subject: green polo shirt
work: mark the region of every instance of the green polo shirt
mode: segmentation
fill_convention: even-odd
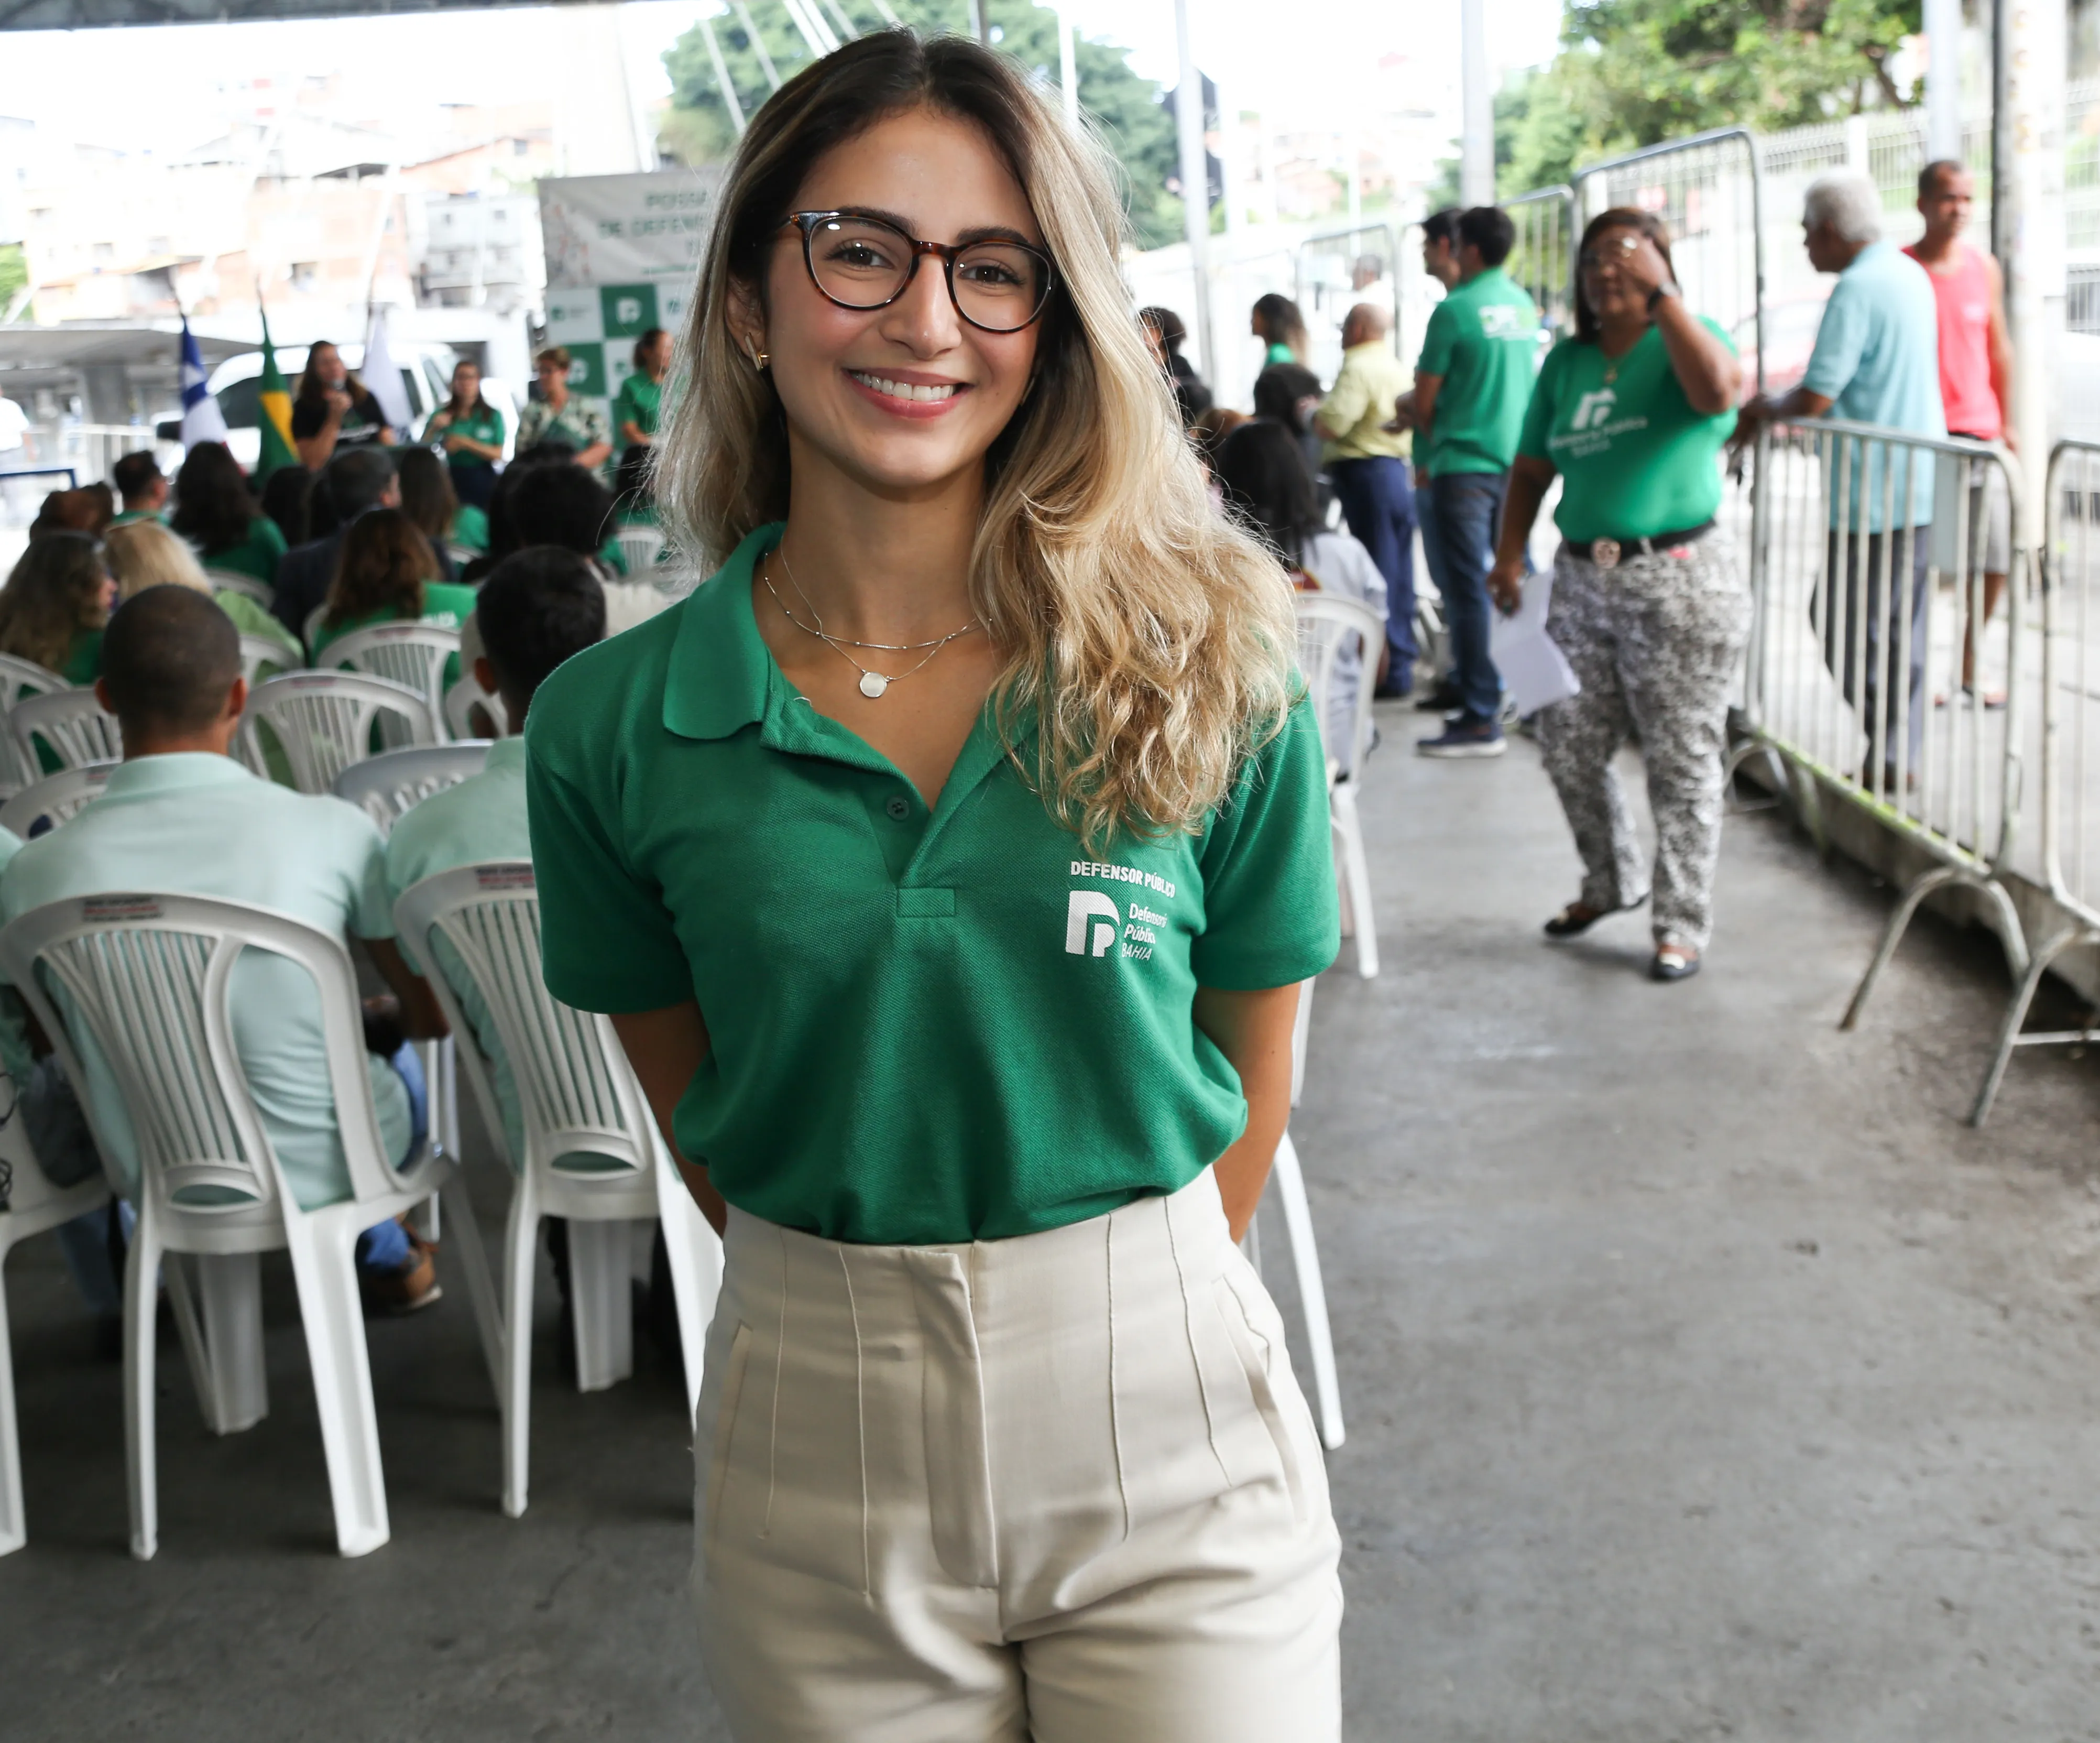
[[[166,510],[125,510],[115,514],[111,523],[112,527],[151,521],[165,526],[169,517]]]
[[[624,435],[622,426],[631,421],[646,435],[654,437],[658,429],[663,387],[638,372],[628,375],[613,403],[611,420],[616,452],[633,445]]]
[[[482,401],[479,410],[470,408],[466,414],[441,425],[439,421],[444,414],[444,408],[433,413],[425,426],[421,439],[426,444],[441,445],[446,435],[457,435],[486,445],[501,448],[505,428],[501,413]],[[466,451],[445,456],[457,461],[492,465],[485,457]]]
[[[223,569],[246,575],[274,587],[276,564],[288,548],[283,534],[275,522],[258,514],[249,523],[246,536],[240,544],[202,553],[199,559],[205,567]]]
[[[1539,325],[1536,306],[1528,294],[1499,267],[1486,269],[1452,290],[1433,310],[1428,321],[1416,370],[1442,378],[1422,458],[1428,476],[1507,471],[1514,457],[1538,368]]]
[[[398,819],[386,844],[386,861],[390,901],[395,902],[414,883],[462,866],[494,862],[530,862],[532,856],[527,809],[525,740],[513,735],[491,744],[483,772],[422,799]],[[513,1168],[522,1166],[525,1135],[515,1076],[489,1008],[457,952],[441,937],[435,953],[490,1068]],[[578,1154],[562,1158],[564,1166],[590,1167],[590,1158]],[[403,952],[414,968],[415,955],[404,939]]]
[[[1555,520],[1564,537],[1577,542],[1608,536],[1623,541],[1697,527],[1714,518],[1722,496],[1718,454],[1737,421],[1734,408],[1709,416],[1691,408],[1657,329],[1651,327],[1613,366],[1597,344],[1569,338],[1558,344],[1545,360],[1525,417],[1518,452],[1551,462],[1565,481]],[[1718,324],[1705,319],[1705,327],[1734,349]]]
[[[712,1046],[677,1105],[676,1136],[730,1202],[773,1223],[854,1242],[922,1244],[1019,1236],[1088,1219],[1188,1183],[1238,1137],[1246,1114],[1236,1073],[1192,1018],[1196,987],[1259,990],[1308,979],[1330,964],[1339,945],[1324,761],[1307,705],[1254,757],[1200,832],[1088,849],[1052,820],[985,717],[970,734],[934,808],[885,757],[797,695],[759,638],[751,597],[752,563],[779,537],[776,525],[748,536],[717,576],[673,608],[568,661],[536,695],[527,728],[527,784],[548,987],[568,1004],[603,1013],[646,1012],[697,999]]]
[[[303,796],[254,776],[227,757],[191,752],[135,758],[115,770],[104,794],[64,825],[21,847],[0,873],[0,924],[55,901],[97,893],[143,891],[213,897],[274,909],[334,934],[377,938],[394,936],[379,832],[362,810],[329,797]],[[326,1070],[320,1006],[312,980],[286,960],[256,951],[236,964],[231,1004],[236,1048],[290,1187],[299,1204],[310,1210],[348,1198],[351,1191]],[[108,1065],[90,1044],[82,1046],[90,1097],[121,1176],[135,1185],[139,1162],[132,1127]],[[411,1127],[406,1089],[383,1060],[368,1057],[381,1135],[391,1163],[405,1160]]]
[[[485,553],[489,546],[489,527],[485,511],[470,504],[462,503],[456,511],[448,534],[450,542],[478,552]]]
[[[414,621],[440,628],[462,629],[474,608],[476,592],[470,585],[427,580],[424,585],[424,610]],[[390,607],[360,616],[333,627],[323,626],[315,629],[312,651],[315,660],[333,642],[356,631],[401,620],[399,610]],[[447,660],[443,682],[448,689],[459,682],[460,660],[456,655]]]

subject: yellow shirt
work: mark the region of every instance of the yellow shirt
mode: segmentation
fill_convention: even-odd
[[[1381,426],[1392,419],[1396,399],[1414,386],[1411,378],[1385,338],[1357,345],[1345,351],[1341,368],[1316,417],[1325,441],[1322,462],[1378,457],[1404,457],[1408,452],[1406,434],[1386,432]]]

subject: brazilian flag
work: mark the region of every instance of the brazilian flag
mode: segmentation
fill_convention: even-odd
[[[265,313],[262,316],[262,366],[259,399],[260,450],[254,479],[258,486],[279,467],[298,463],[298,455],[292,441],[289,391],[276,360]]]

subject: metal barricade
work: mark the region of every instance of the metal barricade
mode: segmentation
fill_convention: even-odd
[[[1805,822],[1821,842],[1823,792],[1857,805],[1935,863],[1903,890],[1840,1026],[1852,1027],[1922,899],[1948,885],[1974,888],[1988,907],[2016,981],[2026,974],[2029,958],[2019,916],[2000,876],[2016,839],[2021,804],[2024,723],[2042,704],[2040,651],[2027,637],[2023,553],[2010,549],[2003,654],[1992,647],[1983,600],[1993,530],[2018,524],[2018,482],[1998,448],[1961,439],[1930,439],[1833,419],[1767,426],[1757,438],[1752,580],[1755,612],[1745,667],[1745,743],[1734,760],[1763,752],[1780,759]],[[1983,705],[1993,665],[2004,671],[2007,704],[2001,711]],[[1962,667],[1965,646],[1975,651],[1974,696],[1965,695]]]
[[[1392,320],[1392,338],[1396,355],[1411,360],[1418,345],[1418,331],[1410,348],[1407,336],[1406,284],[1420,276],[1418,258],[1411,263],[1402,260],[1401,233],[1392,225],[1381,222],[1315,234],[1299,245],[1295,261],[1295,297],[1307,326],[1311,353],[1307,365],[1324,380],[1330,381],[1341,365],[1341,325],[1350,307],[1366,301],[1391,307]]]
[[[1505,272],[1532,297],[1550,342],[1568,337],[1573,331],[1574,246],[1577,232],[1574,189],[1565,183],[1522,193],[1502,204],[1517,231],[1511,251],[1504,265]]]
[[[2007,1009],[1991,1064],[1970,1118],[1979,1126],[1988,1114],[2015,1048],[2025,1045],[2080,1044],[2096,1039],[2093,1027],[2024,1033],[2022,1027],[2043,976],[2066,951],[2078,946],[2100,944],[2100,806],[2088,802],[2100,774],[2100,616],[2094,598],[2100,587],[2100,444],[2066,439],[2052,449],[2045,477],[2045,537],[2040,555],[2040,633],[2036,653],[2041,703],[2038,720],[2028,729],[2040,734],[2041,881],[2067,922],[2034,950]]]

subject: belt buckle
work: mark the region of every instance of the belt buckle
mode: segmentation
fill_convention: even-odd
[[[1599,537],[1593,541],[1591,545],[1591,558],[1594,567],[1600,570],[1608,571],[1616,567],[1619,563],[1622,548],[1618,541],[1607,537]]]

